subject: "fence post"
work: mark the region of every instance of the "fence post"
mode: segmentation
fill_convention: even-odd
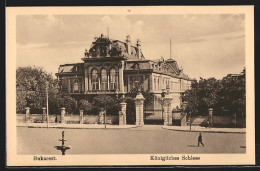
[[[65,108],[64,107],[60,109],[61,111],[61,122],[62,124],[65,123]]]
[[[79,121],[80,119],[80,124],[83,124],[83,118],[84,114],[83,116],[83,110],[80,110]]]
[[[42,108],[43,112],[42,117],[42,121],[45,122],[47,121],[47,108],[45,107]]]
[[[25,121],[26,123],[29,122],[30,116],[30,109],[31,108],[27,107],[24,109],[26,110],[25,117]]]
[[[209,115],[209,124],[211,128],[213,125],[213,109],[211,108],[208,109]]]
[[[126,125],[126,107],[127,103],[123,102],[121,104],[120,102],[121,108],[121,112],[119,112],[119,125]]]

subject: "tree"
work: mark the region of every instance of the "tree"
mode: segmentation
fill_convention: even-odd
[[[226,109],[230,111],[230,113],[236,113],[242,116],[245,114],[246,93],[245,90],[245,69],[244,69],[241,74],[238,78],[226,78],[221,81],[221,89],[219,93],[220,99],[220,104]]]
[[[191,89],[185,92],[184,100],[188,102],[187,111],[189,111],[195,115],[199,114],[202,115],[208,115],[208,108],[213,108],[215,114],[219,114],[223,113],[223,108],[230,112],[227,114],[240,113],[241,116],[245,112],[245,68],[240,75],[234,77],[230,76],[226,77],[220,80],[213,78],[206,79],[200,78],[199,83],[196,79],[192,82]]]
[[[46,106],[46,88],[48,82],[48,84],[49,97],[52,98],[53,95],[58,93],[58,84],[57,80],[52,78],[52,76],[45,71],[40,67],[32,67],[28,66],[30,67],[20,67],[16,69],[16,109],[17,113],[23,113],[25,107],[30,107],[32,113],[42,113],[42,107]]]
[[[88,100],[81,99],[79,102],[79,109],[84,111],[84,113],[86,113],[92,110],[93,107],[92,104],[87,101]]]
[[[219,81],[214,78],[205,79],[201,78],[200,79],[198,83],[196,79],[192,82],[191,89],[186,91],[185,93],[184,100],[188,102],[187,108],[186,110],[194,115],[200,114],[201,115],[207,115],[208,113],[208,109],[211,108],[215,108],[219,100],[218,91],[219,93],[220,86]]]
[[[103,95],[99,95],[93,98],[93,106],[94,110],[98,112],[102,109],[106,110],[107,114],[110,115],[117,115],[119,110],[120,110],[120,106],[116,99],[112,98],[111,96]]]
[[[66,108],[66,113],[71,114],[78,113],[77,108],[77,101],[73,98],[69,96],[65,95],[67,96],[58,96],[57,100],[57,104],[56,105],[58,109],[62,108],[62,107]]]

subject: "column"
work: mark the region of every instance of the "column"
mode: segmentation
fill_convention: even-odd
[[[145,89],[145,75],[143,75],[142,82],[143,80],[142,84],[144,84],[142,86],[145,92],[147,89]]]
[[[61,111],[61,123],[64,124],[65,122],[65,108],[64,107],[60,109]]]
[[[83,116],[83,110],[80,110],[79,113],[79,120],[80,124],[83,124],[83,118],[84,114]]]
[[[43,110],[42,121],[45,122],[47,121],[47,111],[46,107],[43,107],[42,110]]]
[[[102,72],[98,71],[98,87],[99,85],[98,90],[101,90],[101,73]]]
[[[127,103],[123,102],[119,104],[121,105],[121,111],[119,113],[119,125],[126,125],[126,107]]]
[[[123,73],[124,61],[121,61],[120,67],[119,70],[119,84],[120,88],[119,86],[119,91],[120,93],[124,93],[124,84]]]
[[[144,99],[143,95],[139,92],[134,100],[135,100],[136,112],[136,125],[144,125],[143,116],[143,104],[145,97]]]
[[[90,90],[92,90],[92,86],[91,73],[88,73],[88,79],[89,77],[88,82],[89,91]]]
[[[127,80],[128,84],[127,92],[130,92],[130,76],[127,76],[128,82]]]
[[[154,86],[155,88],[154,81],[154,77],[151,73],[150,79],[151,77],[151,90],[149,91],[154,92],[155,92]]]
[[[89,77],[88,72],[88,68],[85,68],[85,76],[84,74],[85,78],[85,83],[84,92],[87,93],[88,91],[88,81]]]
[[[151,89],[151,76],[148,76],[148,90],[150,93]]]
[[[168,107],[168,117],[169,115],[168,119],[169,117],[168,124],[171,125],[172,125],[172,112],[171,101],[170,104]]]
[[[30,109],[31,108],[27,107],[24,109],[26,110],[25,117],[25,121],[26,123],[29,122],[30,116]]]
[[[166,97],[165,95],[163,104],[164,112],[164,123],[165,127],[167,125],[172,125],[172,118],[171,103],[172,99],[169,94],[166,94]]]
[[[109,72],[107,72],[107,89],[110,90],[110,79]]]
[[[119,90],[119,77],[118,79],[119,75],[118,71],[116,71],[116,72],[116,90]]]

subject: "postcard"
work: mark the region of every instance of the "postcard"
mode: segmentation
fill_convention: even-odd
[[[255,165],[255,128],[254,45],[254,6],[101,6],[81,7],[6,7],[6,104],[7,166],[100,166],[209,165]]]

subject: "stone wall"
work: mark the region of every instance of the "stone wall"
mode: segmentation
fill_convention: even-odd
[[[231,116],[213,116],[213,126],[230,126],[234,125],[234,121],[235,122],[233,117]],[[192,125],[202,126],[206,126],[207,125],[208,117],[209,116],[194,116],[196,117],[192,117],[191,121]],[[187,117],[187,122],[188,120],[188,115]]]
[[[86,124],[94,124],[99,122],[99,116],[97,115],[84,115],[83,120],[85,125]],[[68,115],[65,115],[65,122],[68,124],[72,123],[74,124],[78,123],[79,125],[79,115],[70,114],[66,114]],[[42,114],[30,114],[30,122],[34,123],[35,122],[41,122],[42,120]],[[118,116],[108,116],[106,117],[107,123],[115,124],[118,124]],[[25,123],[25,114],[17,114],[16,117],[16,121],[18,122]],[[56,115],[49,115],[49,122],[51,123],[55,123],[55,119]],[[57,115],[59,121],[61,120],[60,115]]]

